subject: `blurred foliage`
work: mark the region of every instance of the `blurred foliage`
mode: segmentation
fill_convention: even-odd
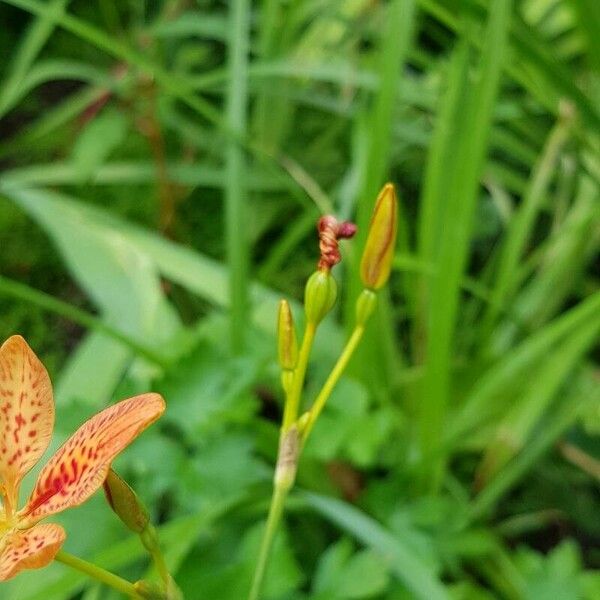
[[[390,290],[359,356],[334,393],[304,454],[285,524],[276,542],[264,597],[274,600],[425,599],[597,599],[600,595],[599,543],[600,399],[598,366],[600,207],[600,15],[596,0],[432,0],[218,1],[4,0],[0,3],[0,80],[0,339],[21,332],[48,366],[55,385],[57,411],[56,445],[92,412],[118,398],[153,389],[169,401],[165,419],[142,436],[114,465],[152,509],[170,566],[187,598],[242,599],[248,592],[268,501],[281,412],[274,332],[278,297],[289,297],[299,319],[303,285],[318,256],[314,224],[322,211],[357,220],[362,232],[381,183],[395,181],[401,200],[400,238]],[[68,532],[67,549],[133,579],[143,575],[148,564],[138,540],[129,537],[99,496],[60,518]],[[343,246],[344,262],[335,270],[343,289],[340,307],[318,333],[306,396],[315,397],[351,326],[361,236]],[[2,584],[4,600],[109,600],[117,596],[59,565]]]

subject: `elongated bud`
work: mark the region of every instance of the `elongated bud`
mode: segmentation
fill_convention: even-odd
[[[104,484],[104,489],[107,500],[112,509],[126,526],[133,532],[140,534],[147,528],[150,518],[147,510],[133,490],[114,470],[110,469]]]
[[[382,189],[378,196],[371,220],[360,267],[361,280],[368,289],[378,290],[387,282],[391,269],[395,246],[397,227],[397,201],[394,186],[388,182]]]
[[[331,309],[335,302],[337,295],[337,283],[329,271],[318,270],[312,274],[307,282],[305,289],[305,313],[308,322],[317,325]]]
[[[356,321],[357,325],[364,326],[374,310],[377,302],[377,296],[374,291],[368,289],[364,289],[356,300]]]
[[[292,312],[289,303],[285,300],[281,300],[279,304],[278,321],[278,353],[279,363],[282,369],[289,371],[294,369],[297,363],[298,357],[298,347]]]

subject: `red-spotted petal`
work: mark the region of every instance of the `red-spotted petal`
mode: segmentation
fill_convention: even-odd
[[[51,438],[54,421],[54,408],[51,384],[47,371],[23,338],[16,335],[9,338],[0,348],[0,477],[4,480],[10,503],[15,503],[18,486],[23,477],[38,461],[47,448]]]
[[[0,581],[4,581],[13,577],[23,570],[41,568],[47,566],[54,558],[64,541],[66,536],[62,527],[55,524],[42,524],[23,531],[16,530],[8,534],[0,543]]]
[[[77,430],[54,455],[40,473],[37,482],[26,506],[18,515],[23,523],[30,523],[70,507],[81,504],[102,485],[106,477],[112,461],[135,437],[160,417],[166,407],[163,399],[159,394],[150,393],[137,396],[113,405],[94,416]]]

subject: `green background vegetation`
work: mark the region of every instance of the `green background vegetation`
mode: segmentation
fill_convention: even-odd
[[[397,184],[401,207],[400,237],[392,280],[362,349],[331,399],[306,449],[283,529],[276,542],[265,599],[596,599],[600,597],[600,396],[597,345],[600,326],[598,255],[600,240],[600,4],[595,0],[305,0],[283,1],[3,0],[0,4],[0,165],[0,339],[21,332],[48,366],[55,385],[57,412],[56,446],[86,418],[112,401],[150,389],[163,393],[168,401],[167,415],[119,458],[115,466],[151,507],[177,580],[189,599],[236,600],[247,595],[268,502],[282,406],[275,356],[276,302],[282,295],[298,302],[317,257],[314,222],[324,211],[357,220],[360,236],[343,247],[345,259],[335,272],[344,293],[318,336],[306,394],[311,399],[336,358],[352,320],[359,252],[377,190],[387,179]],[[138,540],[128,535],[99,495],[60,518],[69,533],[65,548],[135,580],[148,565]],[[59,564],[1,585],[2,600],[105,600],[116,596]]]

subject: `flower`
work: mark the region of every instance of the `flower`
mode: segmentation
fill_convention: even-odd
[[[387,282],[390,274],[394,252],[397,230],[397,201],[394,186],[388,182],[379,193],[371,220],[360,266],[361,279],[367,289],[378,290]]]
[[[105,409],[86,422],[63,444],[42,469],[31,494],[24,507],[17,511],[19,489],[22,479],[39,460],[49,445],[54,423],[54,404],[51,384],[47,371],[22,337],[13,335],[0,348],[0,495],[2,502],[0,509],[0,581],[8,580],[23,570],[44,567],[54,559],[66,536],[62,527],[56,524],[38,524],[42,519],[84,502],[103,484],[113,460],[130,442],[163,413],[165,405],[161,396],[153,393],[143,394],[120,402]]]

